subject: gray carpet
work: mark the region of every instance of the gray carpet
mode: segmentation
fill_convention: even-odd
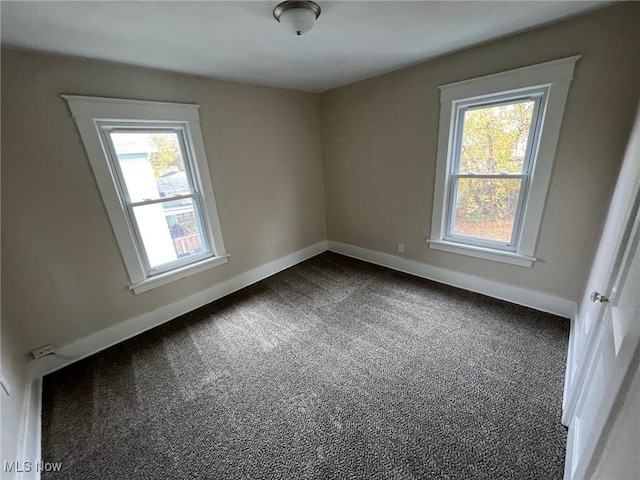
[[[223,479],[403,479],[426,478],[477,479],[562,479],[566,433],[560,422],[563,375],[568,336],[568,320],[431,282],[331,253],[323,254],[130,340],[45,377],[43,397],[43,460],[64,462],[62,473],[42,475],[46,479],[175,479],[200,478]]]

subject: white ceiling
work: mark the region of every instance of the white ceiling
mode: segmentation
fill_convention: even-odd
[[[322,7],[322,14],[311,31],[300,37],[293,36],[274,20],[271,13],[277,1],[132,1],[67,2],[57,1],[3,1],[0,5],[2,43],[6,46],[79,56],[262,85],[318,92],[422,62],[430,58],[602,6],[603,1],[522,1],[500,2],[476,1],[467,2],[395,1],[316,1]]]

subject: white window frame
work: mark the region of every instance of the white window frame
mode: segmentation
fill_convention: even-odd
[[[69,105],[83,142],[131,282],[129,288],[138,294],[228,262],[229,257],[226,253],[200,125],[199,105],[66,95],[62,95]],[[152,128],[168,129],[179,133],[183,148],[191,163],[188,167],[191,181],[202,217],[202,237],[209,250],[207,254],[197,255],[188,260],[174,262],[168,267],[150,268],[145,253],[134,224],[128,214],[113,156],[112,148],[104,127],[145,129]]]
[[[580,56],[566,58],[477,78],[440,86],[440,118],[435,185],[430,239],[427,240],[429,248],[531,268],[537,259],[535,253],[563,115],[567,97],[575,66]],[[512,240],[509,244],[452,234],[450,229],[455,200],[452,185],[452,175],[456,175],[455,170],[462,130],[463,113],[467,108],[534,97],[537,102],[525,156],[525,168]]]
[[[446,207],[446,222],[444,236],[445,241],[505,251],[515,251],[520,234],[523,218],[524,200],[529,189],[531,174],[539,142],[544,110],[548,89],[544,87],[520,91],[513,94],[506,94],[501,93],[483,98],[454,102],[454,128],[452,141],[451,172],[446,180],[449,184],[447,185],[448,197]],[[464,122],[466,112],[471,110],[521,102],[530,100],[534,102],[532,117],[523,164],[522,172],[518,174],[467,174],[459,172]],[[489,179],[493,178],[502,179],[516,178],[521,180],[512,233],[512,237],[509,242],[502,242],[457,234],[453,231],[456,208],[457,186],[460,178]]]

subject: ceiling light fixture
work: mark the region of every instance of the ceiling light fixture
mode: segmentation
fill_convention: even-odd
[[[309,0],[302,0],[298,1],[292,0],[288,0],[279,4],[274,8],[273,13],[274,18],[280,23],[284,25],[295,34],[299,36],[309,31],[312,27],[316,19],[320,16],[321,10],[319,6],[314,2]]]

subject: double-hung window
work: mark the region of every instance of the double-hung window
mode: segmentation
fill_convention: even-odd
[[[447,203],[447,222],[445,239],[507,251],[515,251],[520,229],[525,196],[530,182],[533,163],[532,158],[538,142],[543,104],[546,96],[546,88],[520,93],[514,97],[501,95],[481,100],[461,102],[456,105],[455,120],[457,128],[454,133],[452,165],[448,189],[450,197]]]
[[[435,249],[523,266],[531,266],[536,259],[534,255],[564,106],[575,63],[579,56],[448,85],[441,87],[441,111],[437,169],[430,246]]]
[[[200,127],[197,105],[174,104],[72,96],[65,96],[77,123],[128,271],[134,292],[139,293],[220,264],[227,262]]]

